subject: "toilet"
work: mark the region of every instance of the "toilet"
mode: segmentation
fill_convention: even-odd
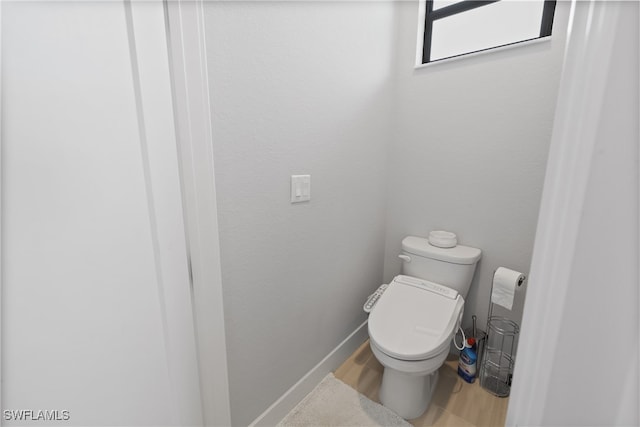
[[[384,368],[383,377],[379,395],[381,403],[405,419],[417,418],[425,412],[429,406],[437,380],[437,373],[448,355],[451,341],[460,326],[466,297],[481,253],[479,249],[453,244],[448,247],[435,246],[426,238],[408,236],[402,240],[402,252],[399,256],[403,261],[402,274],[397,276],[388,285],[371,310],[368,323],[371,350]]]

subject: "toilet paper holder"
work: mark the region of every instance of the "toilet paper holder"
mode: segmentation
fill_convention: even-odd
[[[526,276],[523,275],[523,276],[519,278],[517,283],[517,287],[519,287],[523,284],[526,279]],[[495,270],[494,273],[495,275]]]
[[[490,301],[487,323],[486,341],[481,359],[479,377],[481,386],[491,393],[499,397],[509,397],[513,373],[519,330],[519,324],[503,316],[497,316],[493,315],[494,303]],[[516,283],[516,288],[520,287],[527,277],[521,274]],[[492,279],[492,296],[494,283]],[[497,270],[494,271],[494,277]]]

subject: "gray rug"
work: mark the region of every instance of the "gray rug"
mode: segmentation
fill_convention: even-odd
[[[379,404],[369,399],[334,377],[333,374],[328,374],[319,385],[296,406],[278,425],[279,427],[298,426],[396,426],[411,427],[409,423],[396,414]]]

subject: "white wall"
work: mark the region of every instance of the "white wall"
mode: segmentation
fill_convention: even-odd
[[[207,44],[213,115],[213,138],[220,235],[232,416],[233,425],[247,425],[334,348],[366,318],[361,308],[367,295],[377,287],[382,276],[384,240],[384,219],[385,169],[390,120],[389,78],[393,37],[393,4],[384,2],[210,2],[205,4]],[[312,174],[312,201],[294,205],[289,203],[290,174]]]
[[[128,10],[123,2],[3,2],[2,21],[2,153],[2,268],[2,410],[69,411],[65,425],[201,425],[199,389],[173,121],[163,9],[159,1],[132,5]],[[52,425],[51,421],[20,422],[3,412],[3,425]]]
[[[500,265],[527,273],[529,268],[563,55],[569,8],[567,2],[558,2],[551,41],[499,51],[493,51],[444,63],[436,63],[421,69],[414,69],[418,15],[418,2],[398,2],[396,74],[394,93],[394,134],[390,145],[385,262],[384,279],[389,280],[400,271],[399,251],[402,238],[407,235],[426,236],[430,230],[441,229],[457,232],[460,243],[482,249],[483,255],[466,301],[463,325],[469,325],[471,314],[477,314],[480,328],[485,325],[493,271]],[[512,316],[519,321],[523,304],[524,288],[517,297]]]

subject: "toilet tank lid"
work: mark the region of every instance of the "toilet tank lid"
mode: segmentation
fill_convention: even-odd
[[[428,239],[414,236],[406,236],[402,242],[402,250],[408,253],[424,257],[451,263],[468,265],[476,263],[481,258],[481,250],[476,248],[466,246],[458,245],[452,248],[441,248],[434,246],[429,243]]]

